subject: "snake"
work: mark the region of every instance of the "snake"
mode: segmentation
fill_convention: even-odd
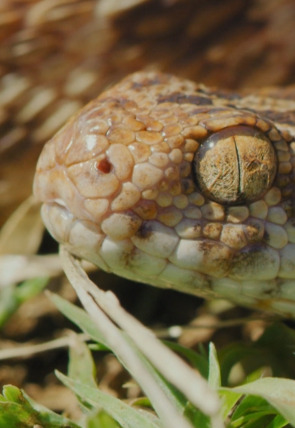
[[[163,288],[169,288],[210,299],[219,298],[228,299],[236,304],[295,318],[295,219],[294,204],[295,128],[294,101],[289,91],[281,89],[241,94],[213,89],[182,78],[155,71],[135,72],[102,93],[73,116],[61,130],[45,145],[38,161],[34,181],[34,195],[42,204],[41,212],[44,223],[53,237],[75,255],[93,263],[101,269],[129,279]]]

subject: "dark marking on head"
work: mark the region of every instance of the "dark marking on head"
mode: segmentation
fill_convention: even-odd
[[[160,74],[159,76],[154,78],[155,79],[146,78],[142,80],[139,82],[136,81],[132,82],[131,88],[134,89],[141,89],[142,87],[146,87],[163,83],[163,77],[161,80],[160,76],[161,78]]]
[[[259,113],[260,115],[272,120],[272,121],[280,123],[287,124],[293,126],[295,125],[295,112],[294,110],[286,111],[281,112],[272,110],[257,110],[256,108],[255,113]]]
[[[185,104],[204,105],[212,105],[212,102],[210,98],[198,95],[188,95],[178,92],[176,92],[169,95],[161,96],[157,99],[159,103],[171,102],[181,104]]]
[[[149,223],[147,222],[143,222],[137,232],[136,235],[137,236],[140,238],[144,239],[148,239],[151,235],[152,233],[152,229]]]
[[[213,88],[215,89],[206,88],[205,90],[200,88],[199,91],[205,93],[209,95],[213,95],[215,97],[221,98],[223,99],[232,101],[241,99],[242,97],[240,94],[236,93],[232,92],[234,93],[225,90],[219,89]]]
[[[204,254],[204,256],[207,256],[211,254],[212,248],[216,245],[215,242],[214,242],[210,240],[204,240],[200,242],[200,249]]]
[[[245,272],[257,272],[261,271],[261,266],[265,266],[265,252],[266,246],[264,246],[260,243],[249,245],[242,250],[244,251],[236,252],[232,260],[232,272],[241,272],[242,274]]]

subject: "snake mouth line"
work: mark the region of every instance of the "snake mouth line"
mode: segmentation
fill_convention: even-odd
[[[70,212],[67,207],[64,201],[63,200],[58,198],[59,199],[54,199],[52,202],[48,202],[48,205],[55,206],[59,208],[65,209],[69,212]]]

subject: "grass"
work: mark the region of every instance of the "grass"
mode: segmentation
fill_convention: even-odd
[[[0,397],[0,427],[28,427],[37,426],[48,427],[94,428],[101,427],[110,428],[121,427],[125,428],[194,427],[262,428],[274,428],[295,426],[295,381],[282,376],[293,376],[294,364],[295,334],[293,330],[281,323],[274,323],[267,328],[259,339],[251,344],[235,342],[222,348],[217,352],[213,343],[198,350],[190,349],[175,342],[166,341],[164,346],[183,358],[183,364],[188,364],[193,370],[197,369],[206,380],[211,390],[218,395],[220,407],[217,415],[210,410],[202,411],[181,391],[172,384],[154,365],[126,331],[119,329],[131,356],[135,355],[144,368],[133,381],[142,384],[142,376],[148,376],[155,384],[148,395],[143,392],[135,399],[131,401],[118,398],[101,390],[97,378],[95,359],[99,353],[115,353],[127,369],[130,362],[126,361],[116,346],[112,350],[109,345],[110,340],[103,328],[99,328],[98,323],[93,320],[92,312],[78,307],[57,295],[51,294],[50,298],[60,312],[84,333],[82,341],[80,334],[74,335],[69,343],[69,358],[68,371],[66,375],[56,370],[56,377],[77,396],[83,415],[77,420],[71,420],[62,415],[57,414],[41,406],[28,397],[25,392],[12,385],[5,386]],[[169,406],[184,419],[176,425],[167,425],[160,412],[155,411],[153,404],[158,393],[157,387],[163,392]],[[231,386],[231,372],[239,365],[244,367],[244,378],[240,380],[239,385]],[[272,373],[273,377],[264,377],[264,373]],[[179,371],[183,370],[181,361]],[[131,366],[135,363],[132,359]]]

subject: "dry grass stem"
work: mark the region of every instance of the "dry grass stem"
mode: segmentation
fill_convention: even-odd
[[[217,395],[197,372],[191,368],[180,358],[161,343],[153,333],[123,309],[115,295],[109,291],[105,292],[97,287],[97,285],[90,281],[80,263],[62,246],[60,251],[63,268],[66,274],[77,293],[83,305],[99,328],[110,347],[118,356],[125,366],[139,383],[150,398],[157,412],[165,422],[165,426],[171,428],[190,426],[171,404],[163,392],[152,379],[128,340],[124,337],[123,332],[129,336],[139,349],[170,383],[175,385],[190,401],[211,418],[213,428],[220,428],[224,426],[219,417],[219,400]]]

